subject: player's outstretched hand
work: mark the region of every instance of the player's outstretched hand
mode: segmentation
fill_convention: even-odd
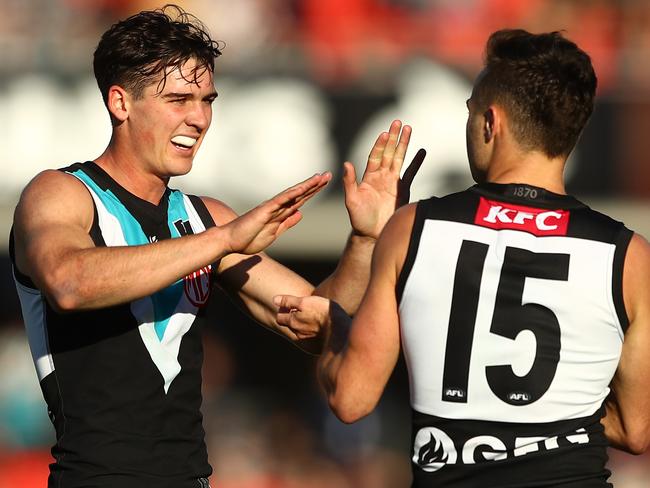
[[[296,335],[298,339],[309,339],[319,336],[322,330],[330,326],[330,315],[331,303],[328,299],[318,296],[297,297],[288,295],[279,295],[274,298],[274,304],[278,307],[276,317],[277,324],[287,327]]]
[[[388,132],[382,132],[375,142],[369,155],[365,171],[360,183],[357,183],[355,169],[351,162],[344,162],[344,178],[345,202],[354,232],[360,235],[377,238],[387,221],[398,207],[409,202],[410,186],[426,155],[426,150],[420,149],[400,180],[400,175],[412,130],[408,125],[402,126],[401,120],[394,120]]]
[[[331,173],[317,174],[287,189],[240,216],[222,227],[226,234],[226,248],[231,252],[246,254],[253,254],[261,251],[270,245],[284,232],[298,223],[302,217],[300,207],[327,185],[331,178]]]

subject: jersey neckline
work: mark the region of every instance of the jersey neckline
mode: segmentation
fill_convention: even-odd
[[[109,190],[117,196],[119,200],[129,208],[135,209],[138,213],[142,213],[155,221],[162,221],[166,220],[169,197],[172,190],[167,186],[157,206],[154,204],[135,195],[127,190],[116,181],[102,168],[95,161],[87,161],[80,165],[82,170],[86,172],[102,189]]]
[[[524,183],[486,183],[476,184],[469,189],[488,198],[492,197],[504,201],[514,203],[540,207],[559,208],[575,208],[584,207],[584,204],[571,195],[554,193],[544,188]]]

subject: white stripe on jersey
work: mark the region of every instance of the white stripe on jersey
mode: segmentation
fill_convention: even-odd
[[[22,284],[14,277],[16,287],[20,300],[21,308],[32,358],[35,366],[39,382],[49,374],[54,371],[54,366],[52,356],[50,352],[46,326],[45,325],[45,310],[44,299],[42,295],[39,291],[26,286]]]

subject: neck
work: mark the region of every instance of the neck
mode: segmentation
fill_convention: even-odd
[[[537,151],[523,153],[495,155],[492,163],[488,166],[485,181],[496,183],[521,183],[539,187],[558,194],[566,194],[563,176],[565,157],[551,158]]]
[[[146,170],[141,162],[135,158],[119,151],[111,143],[102,155],[95,159],[95,163],[99,166],[114,180],[127,191],[134,195],[155,205],[158,205],[167,187],[168,178],[162,178]]]

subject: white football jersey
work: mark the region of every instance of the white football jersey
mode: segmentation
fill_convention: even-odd
[[[622,298],[622,270],[625,253],[632,233],[620,223],[594,211],[572,197],[521,184],[485,184],[442,198],[419,202],[409,249],[397,288],[403,350],[409,372],[411,399],[414,417],[413,460],[415,486],[511,487],[556,486],[580,481],[580,486],[607,487],[606,443],[600,423],[603,403],[619,360],[627,321]]]

